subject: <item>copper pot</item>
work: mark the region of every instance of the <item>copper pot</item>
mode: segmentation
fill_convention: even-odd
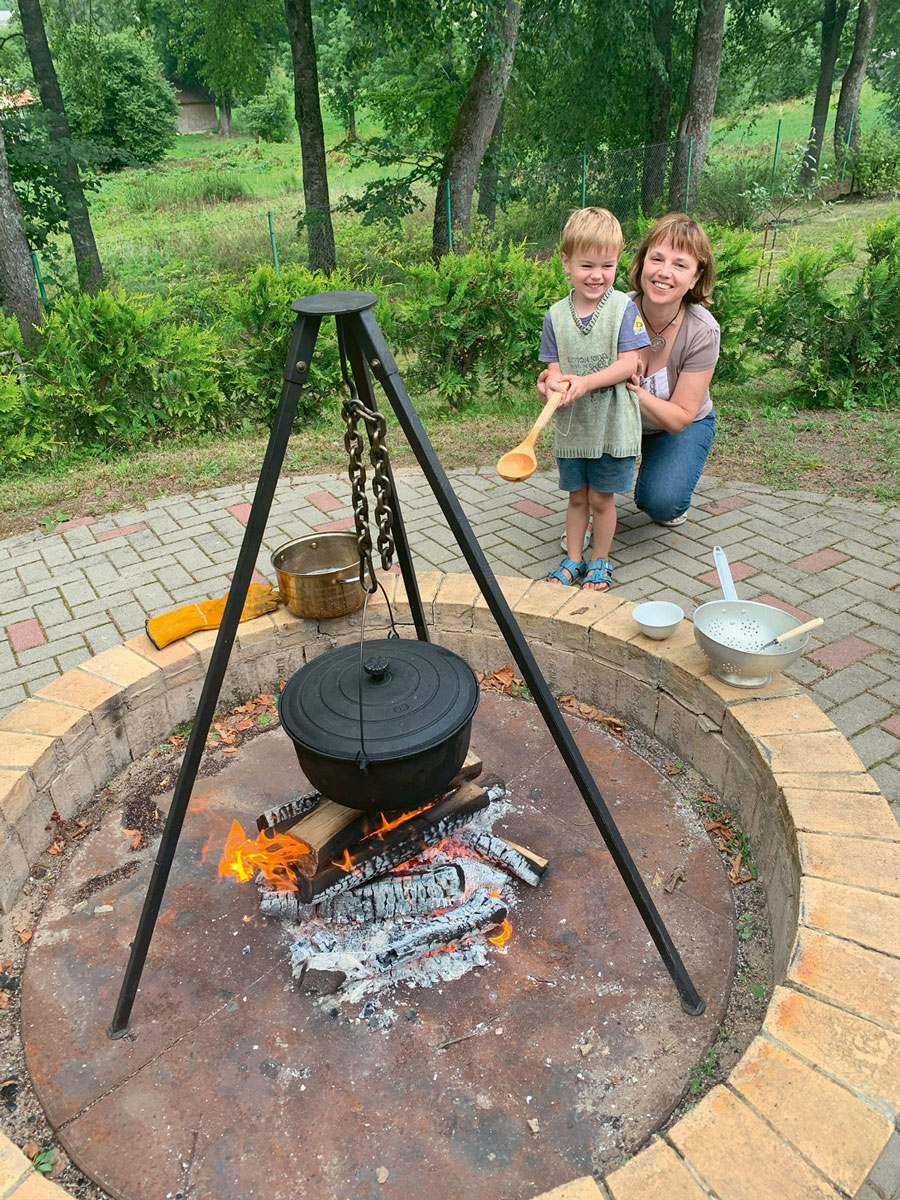
[[[290,612],[299,617],[318,618],[332,618],[344,615],[362,607],[366,594],[359,582],[359,559],[356,535],[349,532],[334,532],[298,537],[280,546],[270,557],[276,574],[281,599]]]

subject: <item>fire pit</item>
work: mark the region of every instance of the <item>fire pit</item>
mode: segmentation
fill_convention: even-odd
[[[109,1041],[103,1027],[157,848],[131,856],[129,835],[114,815],[86,842],[51,897],[30,949],[24,999],[29,1070],[50,1120],[74,1161],[111,1193],[129,1200],[297,1196],[413,1198],[448,1181],[466,1198],[528,1197],[585,1172],[609,1169],[649,1134],[678,1101],[693,1065],[715,1038],[733,972],[734,938],[731,888],[707,837],[666,780],[614,738],[574,717],[569,725],[593,772],[605,780],[605,791],[647,880],[684,876],[670,893],[658,884],[652,892],[709,1004],[702,1018],[686,1016],[615,868],[533,705],[487,692],[473,721],[473,747],[490,747],[490,766],[508,790],[491,832],[540,851],[550,862],[539,887],[516,882],[504,895],[513,932],[503,947],[488,944],[483,964],[454,980],[406,977],[366,996],[305,994],[292,977],[290,951],[297,929],[261,915],[254,886],[216,877],[218,860],[232,822],[274,812],[311,789],[298,776],[292,745],[281,731],[263,734],[231,757],[227,770],[199,778],[138,1000],[141,1019],[123,1040]],[[101,883],[124,863],[141,863],[132,876]]]

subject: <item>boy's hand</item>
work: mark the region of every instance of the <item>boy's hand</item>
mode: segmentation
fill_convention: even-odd
[[[560,402],[561,407],[572,403],[591,389],[588,385],[588,377],[576,375],[562,375],[555,385],[560,390],[565,389],[565,396]]]

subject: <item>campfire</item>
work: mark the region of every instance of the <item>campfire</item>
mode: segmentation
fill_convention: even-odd
[[[236,820],[232,826],[219,867],[219,875],[257,883],[262,914],[288,922],[294,940],[290,952],[292,975],[304,993],[353,998],[399,979],[425,986],[457,977],[487,962],[490,946],[503,947],[513,933],[508,911],[515,902],[512,880],[537,887],[548,864],[546,859],[493,833],[491,826],[505,809],[506,786],[498,779],[477,782],[484,764],[471,750],[456,777],[434,801],[405,812],[358,811],[311,791],[259,816],[257,837],[249,838]]]

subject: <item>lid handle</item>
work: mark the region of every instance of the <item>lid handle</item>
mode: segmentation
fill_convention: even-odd
[[[387,659],[382,657],[376,657],[365,660],[363,664],[363,668],[373,683],[379,683],[383,681],[387,673],[389,667],[389,663]]]

